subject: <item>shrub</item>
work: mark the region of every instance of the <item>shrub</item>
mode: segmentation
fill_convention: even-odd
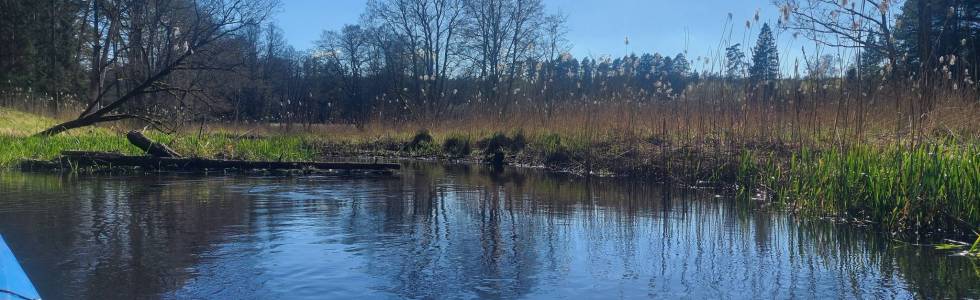
[[[430,147],[435,142],[428,130],[422,129],[417,132],[407,146],[406,145],[407,150],[413,151],[422,149]]]
[[[478,142],[477,146],[482,149],[485,154],[493,154],[499,152],[517,153],[525,149],[527,144],[526,136],[521,132],[516,133],[513,138],[508,137],[505,133],[497,132],[491,136]]]
[[[447,155],[451,157],[465,157],[471,154],[471,149],[470,142],[469,138],[460,136],[448,137],[443,144],[443,152]]]

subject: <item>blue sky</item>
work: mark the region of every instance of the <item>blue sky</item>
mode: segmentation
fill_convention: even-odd
[[[578,57],[590,56],[599,57],[604,55],[621,56],[628,52],[623,40],[628,36],[630,40],[629,53],[658,52],[672,55],[688,50],[688,56],[693,59],[699,56],[713,57],[722,38],[728,14],[732,13],[735,26],[733,37],[734,42],[753,44],[759,25],[752,28],[753,32],[746,33],[745,22],[753,18],[758,9],[761,20],[774,25],[778,17],[778,9],[767,0],[545,0],[548,10],[555,12],[560,11],[568,16],[568,37],[574,46],[572,53]],[[283,0],[283,5],[277,15],[276,21],[283,29],[289,42],[299,50],[310,49],[323,30],[336,29],[345,24],[356,23],[364,10],[367,0]],[[794,40],[789,33],[779,35],[780,49],[800,49],[801,40]]]

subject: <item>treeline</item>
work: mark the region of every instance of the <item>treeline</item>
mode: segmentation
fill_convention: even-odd
[[[541,0],[487,0],[419,1],[370,1],[361,23],[325,32],[317,43],[317,48],[307,52],[297,52],[284,44],[281,31],[273,24],[251,29],[245,52],[255,59],[246,62],[249,77],[267,79],[236,92],[234,106],[226,116],[233,119],[302,122],[343,121],[361,123],[377,118],[388,120],[408,120],[446,116],[461,111],[485,108],[504,114],[517,105],[552,106],[572,98],[605,96],[619,91],[625,86],[641,88],[650,95],[677,95],[696,75],[684,54],[669,56],[658,54],[631,55],[619,58],[576,58],[569,54],[570,44],[565,38],[565,18],[560,15],[549,15]]]
[[[63,129],[128,118],[151,120],[219,119],[229,121],[305,123],[433,119],[470,111],[501,115],[518,108],[546,111],[566,103],[609,101],[671,101],[703,81],[742,82],[753,97],[778,97],[771,89],[780,78],[845,79],[879,86],[925,79],[932,85],[946,84],[954,88],[975,88],[980,56],[980,2],[964,0],[854,1],[778,0],[782,16],[776,27],[763,24],[758,18],[747,21],[747,28],[761,28],[753,46],[729,45],[719,57],[691,59],[684,54],[631,54],[621,57],[572,57],[566,37],[565,16],[550,14],[541,0],[370,0],[360,23],[325,32],[314,50],[295,51],[266,14],[278,4],[272,0],[71,0],[29,1],[3,0],[0,12],[0,64],[0,86],[3,90],[45,94],[57,101],[77,101],[87,109],[74,124],[62,124]],[[788,74],[780,65],[775,31],[788,30],[823,47],[854,50],[835,57],[807,52]]]

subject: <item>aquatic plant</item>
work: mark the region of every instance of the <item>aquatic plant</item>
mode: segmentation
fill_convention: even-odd
[[[968,251],[968,254],[976,256],[980,256],[980,234],[978,234],[978,236],[976,240]]]
[[[780,183],[782,196],[798,208],[829,213],[842,217],[874,220],[892,228],[971,228],[980,222],[980,172],[980,149],[975,145],[944,144],[922,144],[910,147],[895,145],[878,146],[862,145],[853,145],[838,151],[826,150],[816,153],[806,150],[799,151],[790,161],[787,180]]]

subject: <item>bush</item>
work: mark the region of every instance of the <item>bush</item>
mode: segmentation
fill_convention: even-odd
[[[505,133],[498,132],[490,137],[482,140],[477,143],[477,146],[483,150],[485,154],[492,154],[502,152],[516,153],[525,149],[527,142],[523,132],[519,132],[512,138],[508,137]]]
[[[448,137],[443,144],[443,152],[447,155],[451,157],[457,157],[457,158],[469,156],[471,152],[470,140],[466,137]]]
[[[428,148],[433,144],[434,144],[434,140],[431,135],[426,128],[418,131],[406,147],[407,150],[413,151]]]

